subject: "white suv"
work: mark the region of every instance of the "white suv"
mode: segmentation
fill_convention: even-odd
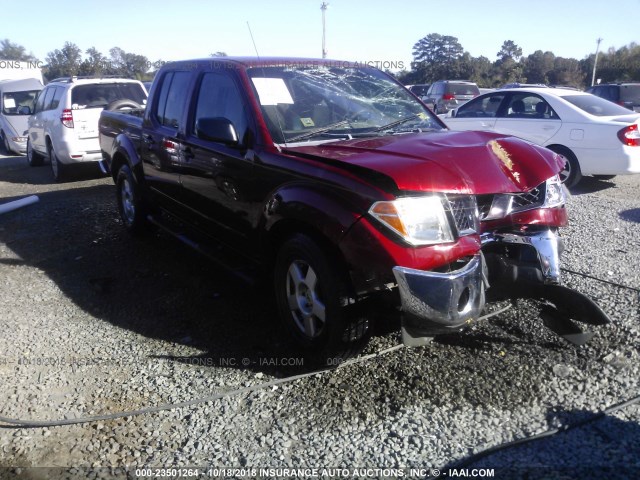
[[[85,162],[96,162],[102,159],[98,136],[98,120],[103,109],[138,108],[146,103],[147,93],[140,81],[118,78],[93,78],[71,77],[51,81],[40,93],[36,101],[34,112],[28,121],[27,159],[31,166],[41,165],[46,157],[50,158],[51,169],[56,180],[63,180],[72,165]]]

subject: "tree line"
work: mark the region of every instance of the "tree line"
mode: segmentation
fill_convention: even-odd
[[[429,83],[443,79],[467,79],[475,82],[481,87],[496,87],[513,82],[569,86],[583,88],[591,85],[595,56],[595,52],[581,60],[556,56],[552,52],[539,50],[525,57],[520,47],[513,40],[506,40],[496,55],[496,60],[492,61],[485,56],[473,57],[465,51],[456,37],[432,33],[417,41],[413,47],[413,59],[411,70],[400,72],[397,76],[404,84]],[[635,43],[617,49],[611,48],[607,51],[598,54],[596,79],[601,79],[602,83],[630,81],[640,81],[640,46]]]
[[[443,79],[467,79],[475,82],[481,87],[496,87],[513,82],[571,86],[581,88],[590,86],[595,54],[590,55],[581,60],[556,56],[552,52],[539,50],[525,57],[520,47],[512,40],[505,40],[493,61],[484,56],[472,57],[462,46],[456,37],[431,33],[416,42],[413,47],[413,61],[410,69],[394,73],[403,84],[429,83]],[[160,60],[151,61],[145,56],[125,51],[115,46],[105,55],[92,46],[84,51],[77,45],[71,42],[65,42],[62,48],[48,52],[44,60],[43,75],[48,79],[77,75],[115,75],[149,81],[164,62]],[[640,81],[640,45],[632,43],[618,49],[612,48],[598,55],[597,78],[603,82]],[[25,47],[5,39],[0,41],[0,60],[39,61],[32,53],[28,53]],[[226,56],[225,52],[215,52],[210,56]]]

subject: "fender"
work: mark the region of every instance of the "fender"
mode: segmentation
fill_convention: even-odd
[[[334,246],[338,245],[351,226],[363,215],[362,206],[358,206],[354,196],[344,190],[306,183],[302,184],[290,184],[284,185],[272,193],[264,204],[258,227],[262,237],[261,245],[269,245],[281,235],[287,233],[288,227],[293,224],[298,226],[302,225],[320,234]]]
[[[112,176],[115,180],[118,171],[121,166],[126,163],[131,169],[137,181],[140,182],[143,177],[142,172],[142,163],[138,154],[135,141],[140,139],[140,132],[129,131],[126,133],[120,133],[114,138],[112,146],[111,163],[109,167]]]

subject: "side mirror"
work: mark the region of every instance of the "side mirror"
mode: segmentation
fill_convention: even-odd
[[[205,117],[199,119],[196,121],[195,132],[198,138],[211,141],[223,143],[229,145],[239,145],[239,140],[236,130],[232,122],[228,119],[224,117]]]
[[[31,109],[30,107],[25,105],[26,106],[20,106],[18,110],[18,114],[23,115],[31,115]]]
[[[449,116],[452,117],[456,117],[457,113],[457,109],[453,109],[449,112]]]

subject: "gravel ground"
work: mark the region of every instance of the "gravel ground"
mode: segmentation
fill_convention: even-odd
[[[378,357],[291,382],[176,409],[76,425],[29,428],[0,427],[0,478],[109,478],[140,467],[255,468],[418,468],[425,478],[438,468],[444,476],[455,476],[454,467],[495,468],[495,478],[583,478],[587,474],[601,474],[603,478],[638,478],[640,474],[640,409],[636,404],[593,418],[595,413],[639,395],[640,211],[640,176],[603,181],[588,178],[573,192],[563,267],[632,288],[603,283],[574,273],[565,273],[565,283],[595,298],[615,323],[601,328],[587,346],[571,347],[541,325],[538,303],[520,300],[513,308],[459,334],[445,336],[421,349],[399,349]],[[0,203],[36,193],[41,201],[0,217],[0,416],[28,420],[62,420],[127,411],[192,400],[258,385],[303,371],[280,343],[280,334],[264,291],[249,288],[187,248],[161,235],[142,241],[127,236],[118,220],[111,180],[87,175],[71,183],[53,184],[47,167],[29,169],[23,157],[0,157]],[[553,436],[514,446],[481,458],[471,456],[495,446],[586,420],[594,420]],[[391,328],[377,332],[366,353],[398,345],[400,336]],[[371,478],[394,472],[371,472]]]

